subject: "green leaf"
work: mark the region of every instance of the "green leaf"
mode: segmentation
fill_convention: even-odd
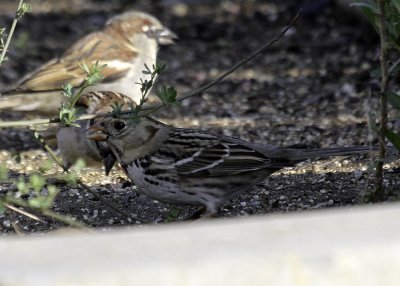
[[[153,76],[161,74],[161,72],[165,70],[166,66],[166,64],[160,61],[157,61],[155,65],[153,65],[154,74]]]
[[[367,18],[373,25],[376,30],[377,30],[377,20],[378,10],[376,4],[373,2],[369,1],[368,3],[364,2],[358,2],[350,4],[350,5],[355,7],[359,7],[363,13]]]
[[[78,65],[89,77],[90,73],[90,70],[86,63],[79,63]]]
[[[152,73],[150,69],[146,63],[144,64],[145,70],[142,71],[143,74],[152,74]]]
[[[174,221],[179,218],[180,212],[181,212],[180,209],[174,207],[172,208],[171,208],[167,215],[167,216],[166,220],[169,222]]]
[[[7,210],[5,206],[5,202],[1,200],[0,201],[0,213],[3,213]]]
[[[51,170],[52,168],[53,170],[54,165],[53,161],[51,159],[47,159],[46,161],[42,163],[39,167],[39,172],[44,173]]]
[[[398,10],[399,13],[400,11],[400,0],[390,0],[390,1],[394,7]]]
[[[36,174],[34,174],[30,176],[29,181],[32,188],[37,192],[41,191],[44,186],[45,186],[46,182],[44,178],[43,177]]]
[[[64,96],[69,97],[73,97],[74,93],[74,86],[70,83],[66,83],[68,84],[63,84],[62,87],[62,91],[63,89]]]
[[[20,7],[16,13],[17,20],[18,19],[19,19],[26,13],[30,12],[31,10],[31,5],[27,3],[22,3],[21,7]]]
[[[385,135],[389,140],[396,148],[396,149],[400,150],[400,136],[397,134],[391,131],[386,129],[385,131]]]
[[[25,194],[29,192],[29,189],[23,177],[21,176],[20,176],[17,183],[16,184],[17,188],[20,193]]]
[[[7,168],[5,167],[7,166],[1,165],[0,168],[0,180],[6,180],[8,177],[8,172],[9,172]]]
[[[378,9],[375,3],[370,1],[368,2],[370,3],[364,2],[359,2],[351,3],[350,6],[353,7],[357,7],[363,9],[369,10],[370,12],[375,14],[378,15]]]
[[[122,111],[123,105],[122,103],[114,102],[111,104],[112,112],[114,112],[117,117],[120,116],[120,115]]]
[[[35,198],[31,198],[28,202],[29,205],[34,208],[40,209],[47,208],[47,201],[46,197],[37,197]]]
[[[86,162],[83,159],[79,158],[72,167],[71,169],[77,172],[79,172],[83,170],[86,166]]]
[[[398,94],[391,92],[387,94],[389,102],[395,109],[400,109],[400,96]]]
[[[70,172],[65,175],[64,180],[68,183],[66,184],[72,185],[76,184],[77,179],[78,177],[76,173],[77,172]]]
[[[157,92],[156,90],[156,96],[164,103],[170,104],[172,103],[176,103],[176,99],[177,93],[173,86],[167,88],[164,84]]]

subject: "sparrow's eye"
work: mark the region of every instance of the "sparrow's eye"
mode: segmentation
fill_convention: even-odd
[[[118,121],[114,123],[114,128],[119,131],[125,128],[126,124],[125,123],[121,121]]]

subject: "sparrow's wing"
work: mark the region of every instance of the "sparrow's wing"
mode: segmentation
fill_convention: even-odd
[[[60,58],[52,60],[43,65],[33,72],[24,77],[18,84],[17,91],[38,91],[59,90],[63,84],[70,83],[75,86],[79,86],[86,76],[85,72],[78,65],[84,63],[90,66],[94,64],[98,61],[100,65],[106,65],[101,72],[106,78],[104,81],[111,81],[123,77],[128,71],[131,65],[130,63],[136,57],[137,53],[120,44],[114,39],[103,32],[97,32],[88,35],[77,42],[63,54]]]
[[[188,133],[181,133],[181,137],[176,137],[172,136],[165,142],[164,146],[171,146],[170,150],[166,150],[160,149],[161,156],[170,152],[175,152],[174,156],[175,160],[172,164],[178,176],[194,176],[205,173],[209,176],[220,176],[235,175],[252,171],[261,170],[261,169],[274,171],[293,164],[283,160],[271,159],[256,151],[243,145],[229,142],[222,140],[215,136],[196,132]]]

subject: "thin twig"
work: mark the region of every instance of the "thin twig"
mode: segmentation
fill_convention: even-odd
[[[83,223],[77,221],[72,217],[65,215],[61,215],[49,209],[45,209],[41,212],[43,212],[43,215],[50,217],[56,220],[64,223],[67,225],[83,230],[90,232],[90,231],[86,225],[82,224]]]
[[[177,99],[178,102],[182,101],[190,97],[201,94],[206,90],[221,82],[223,80],[229,75],[254,58],[260,54],[264,52],[274,44],[280,40],[295,23],[301,14],[300,10],[287,26],[276,36],[271,40],[267,42],[249,56],[232,66],[229,70],[225,72],[209,83],[195,90],[188,93],[184,94]],[[57,117],[47,119],[40,119],[28,121],[14,121],[0,122],[0,128],[13,127],[22,127],[55,123],[59,123],[60,119]],[[116,115],[112,112],[110,113],[104,113],[85,115],[78,117],[77,121],[98,118],[102,117]],[[164,103],[153,106],[150,106],[146,108],[143,108],[144,114],[142,115],[146,115],[151,112],[154,112],[166,106]],[[123,111],[119,114],[131,114],[131,111]]]
[[[11,221],[11,225],[13,229],[17,236],[22,236],[24,233],[19,226],[16,221]]]
[[[178,101],[182,101],[190,97],[195,96],[200,94],[206,90],[219,83],[226,78],[226,77],[234,72],[248,62],[253,59],[260,54],[266,51],[270,47],[274,44],[278,42],[287,32],[295,23],[299,17],[302,11],[298,11],[298,12],[288,25],[276,36],[271,40],[266,43],[247,57],[234,65],[228,70],[219,76],[210,83],[203,86],[196,90],[183,95],[177,99]]]
[[[204,91],[223,81],[226,77],[234,72],[248,62],[253,59],[260,54],[264,52],[270,47],[281,39],[286,33],[295,23],[301,14],[300,10],[291,21],[279,34],[269,41],[264,44],[250,55],[244,59],[238,62],[234,65],[228,70],[219,76],[209,83],[195,90],[185,94],[179,97],[176,101],[180,102],[190,97],[202,94]],[[142,115],[147,115],[156,111],[166,106],[167,104],[163,103],[152,107],[143,108],[143,111],[148,111]]]
[[[400,60],[399,58],[396,62],[391,65],[388,71],[389,76],[391,76],[391,75],[398,66],[400,64]]]
[[[386,17],[385,10],[385,0],[378,0],[378,12],[379,24],[378,26],[379,30],[381,51],[380,55],[381,75],[380,100],[380,124],[378,132],[379,145],[379,149],[378,160],[376,168],[376,187],[375,191],[372,195],[371,199],[374,201],[382,201],[384,198],[383,173],[383,161],[385,157],[386,153],[386,142],[385,142],[388,118],[387,101],[387,94],[388,90],[389,78],[387,58],[387,51],[388,47],[387,36]]]
[[[50,210],[44,209],[39,211],[44,215],[53,218],[59,221],[76,228],[84,230],[88,230],[88,228],[83,224],[77,221],[73,218],[69,216],[66,216],[58,214]],[[9,203],[10,203],[17,206],[27,208],[32,208],[28,203],[22,200],[16,198],[8,197],[7,199]]]
[[[21,214],[34,220],[38,221],[42,223],[47,224],[46,222],[41,219],[37,216],[29,212],[18,208],[10,204],[7,203],[3,205],[7,208]]]
[[[2,53],[0,57],[0,65],[3,63],[5,56],[7,52],[8,48],[9,45],[18,21],[19,20],[17,16],[18,11],[20,10],[23,4],[24,0],[20,0],[20,1],[17,8],[17,12],[12,24],[11,28],[6,41],[5,45],[4,45]]]

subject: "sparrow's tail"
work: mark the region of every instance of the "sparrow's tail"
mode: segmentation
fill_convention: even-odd
[[[288,160],[292,161],[297,162],[309,159],[321,158],[325,158],[333,156],[344,156],[370,153],[378,150],[378,147],[360,146],[355,146],[351,147],[343,147],[331,148],[309,149],[290,149],[282,148],[287,155],[285,156]]]

